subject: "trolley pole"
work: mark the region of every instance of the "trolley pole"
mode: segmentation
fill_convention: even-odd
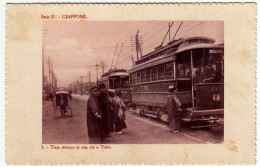
[[[169,42],[171,42],[171,38],[170,31],[172,25],[170,23],[168,24],[169,26]]]

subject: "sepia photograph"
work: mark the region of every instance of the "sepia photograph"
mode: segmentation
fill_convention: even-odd
[[[119,4],[96,4],[36,3],[34,4],[6,4],[6,129],[6,163],[12,165],[179,165],[248,165],[256,163],[256,67],[256,3],[211,3]]]
[[[224,21],[204,20],[141,20],[128,21],[42,21],[42,144],[221,144],[224,140],[224,36]]]

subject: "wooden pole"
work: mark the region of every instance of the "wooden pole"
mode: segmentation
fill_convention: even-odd
[[[91,75],[89,70],[89,92],[91,88]]]
[[[104,64],[102,60],[102,71],[104,75]]]

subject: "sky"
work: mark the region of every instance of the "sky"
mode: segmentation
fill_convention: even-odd
[[[89,71],[91,74],[91,80],[96,81],[96,70],[94,66],[96,64],[100,65],[103,60],[105,72],[112,68],[119,68],[130,69],[133,64],[131,58],[132,55],[136,61],[136,55],[135,48],[131,48],[131,36],[134,37],[138,29],[139,32],[139,37],[143,39],[142,54],[144,55],[154,50],[154,48],[160,45],[169,27],[169,23],[174,22],[170,32],[171,32],[171,40],[179,27],[179,30],[174,39],[197,36],[209,37],[215,39],[217,43],[224,43],[224,21],[182,21],[168,21],[47,21],[43,22],[43,51],[45,75],[48,73],[47,57],[52,61],[54,73],[56,74],[59,86],[67,86],[77,80],[79,80],[79,76],[84,76],[84,83],[89,79]],[[101,66],[98,69],[98,77],[102,76],[102,71]],[[166,45],[169,41],[169,36],[167,36],[163,44]]]

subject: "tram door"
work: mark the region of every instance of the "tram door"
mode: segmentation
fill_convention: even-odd
[[[191,51],[192,59],[192,77],[194,93],[194,105],[199,109],[219,109],[224,107],[224,68],[223,49],[199,49]]]
[[[183,52],[177,55],[177,58],[175,66],[176,70],[176,84],[178,89],[177,94],[182,104],[183,104],[188,107],[191,107],[192,105],[192,88],[191,69],[191,57],[190,52],[186,51],[188,52]]]

